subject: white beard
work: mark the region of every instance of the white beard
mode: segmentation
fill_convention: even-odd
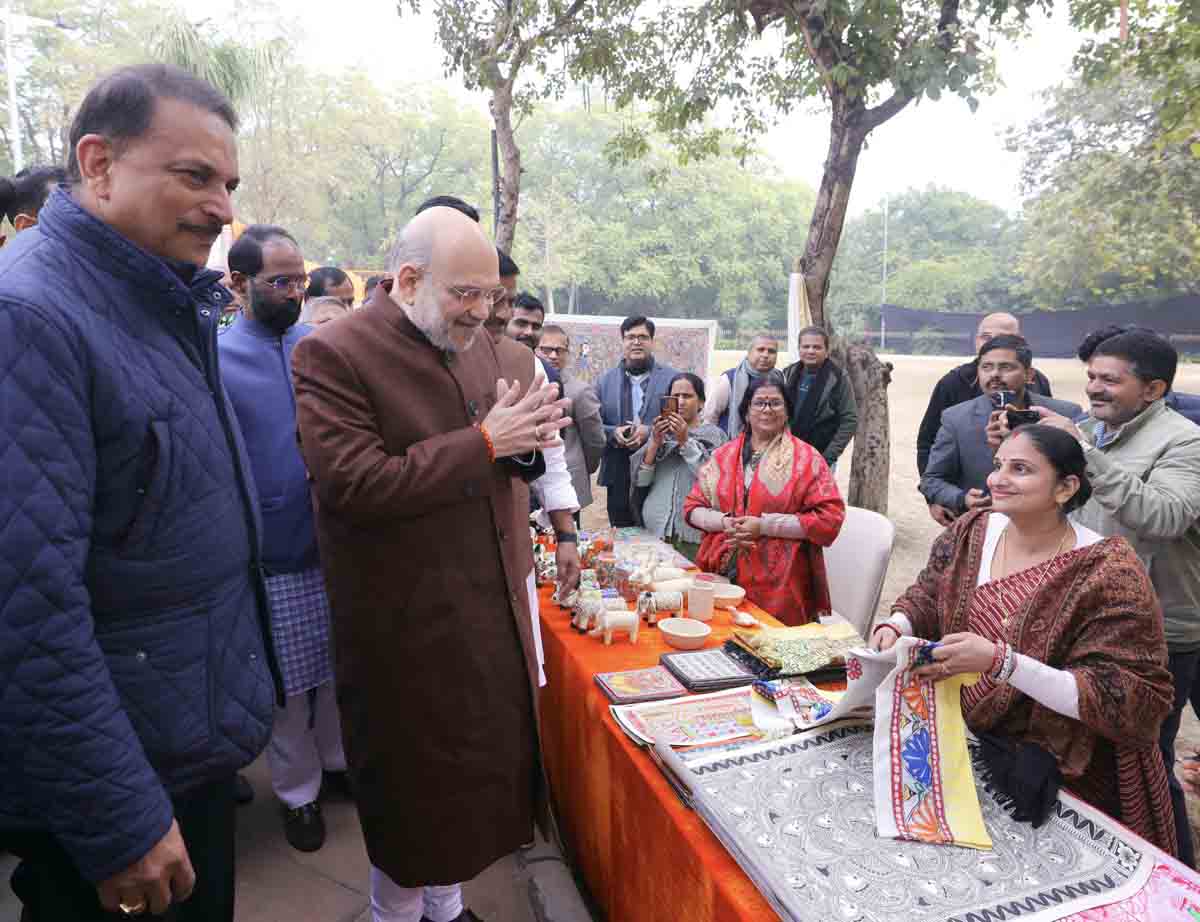
[[[420,283],[414,304],[402,306],[410,320],[426,337],[435,348],[448,353],[454,353],[467,348],[471,345],[478,328],[474,329],[466,342],[460,345],[455,344],[451,338],[449,326],[445,319],[437,302],[437,298],[428,279]]]

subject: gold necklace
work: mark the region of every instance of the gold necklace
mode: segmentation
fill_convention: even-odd
[[[1019,613],[1013,609],[1003,588],[1002,581],[1012,575],[1008,572],[1007,561],[1008,537],[1010,524],[1006,525],[1001,540],[1001,570],[1005,575],[996,580],[996,588],[1000,597],[1003,608],[1008,613],[1001,618],[1001,624],[1007,626],[1012,617]],[[1053,553],[1040,563],[1044,565],[1062,553],[1069,538],[1074,535],[1074,529],[1068,521],[1065,533]],[[1028,597],[1022,611],[1030,606],[1034,598],[1049,574],[1049,568],[1045,567],[1041,576]]]

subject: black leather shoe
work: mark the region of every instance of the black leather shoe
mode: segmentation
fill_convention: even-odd
[[[319,798],[323,800],[331,797],[348,801],[354,800],[347,770],[340,771],[323,771],[321,788]]]
[[[320,849],[325,841],[326,829],[319,805],[315,801],[293,809],[284,808],[284,826],[285,836],[290,845],[297,850],[304,852],[314,852]]]
[[[482,922],[484,921],[469,909],[464,909],[464,911],[451,922]],[[432,922],[427,917],[423,916],[420,922]]]
[[[252,802],[254,798],[254,789],[244,775],[239,773],[235,775],[234,790],[234,797],[235,803],[239,806],[243,806]]]

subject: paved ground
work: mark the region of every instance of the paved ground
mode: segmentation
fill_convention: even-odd
[[[316,853],[304,854],[289,848],[283,836],[279,812],[269,788],[265,759],[260,758],[247,772],[258,794],[253,804],[239,809],[237,922],[370,922],[367,889],[368,862],[353,805],[337,799],[323,804],[328,833],[326,844]],[[466,886],[467,904],[486,922],[591,922],[562,864],[543,843],[531,850],[499,861]],[[7,884],[14,862],[11,856],[0,857],[0,922],[17,922],[20,907]]]

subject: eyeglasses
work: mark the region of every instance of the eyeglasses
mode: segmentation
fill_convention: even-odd
[[[653,337],[646,334],[627,334],[623,337],[625,341],[631,343],[647,343],[652,341]]]
[[[565,355],[569,353],[569,347],[561,347],[539,346],[539,352],[549,357],[555,357],[559,355]]]
[[[264,278],[257,276],[250,276],[262,282],[277,292],[282,292],[294,288],[302,292],[307,287],[309,280],[308,275],[296,276],[291,276],[282,275],[269,278]]]
[[[754,399],[749,406],[753,409],[761,411],[768,411],[780,409],[785,406],[785,401],[777,399],[773,400],[767,399]]]

